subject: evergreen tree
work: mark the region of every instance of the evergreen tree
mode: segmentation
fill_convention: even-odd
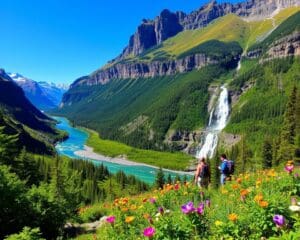
[[[161,167],[160,167],[158,171],[157,172],[155,182],[157,188],[163,188],[164,184],[165,184],[165,180],[164,173]]]
[[[219,153],[219,151],[217,150],[215,156],[211,159],[210,160],[211,181],[211,185],[213,188],[217,188],[219,186],[220,180],[220,170],[218,168],[220,164]]]
[[[284,119],[281,132],[280,146],[279,153],[279,159],[282,161],[286,161],[294,158],[295,147],[296,127],[296,105],[297,93],[297,89],[298,88],[294,87],[288,101],[284,115]]]
[[[168,174],[167,181],[168,184],[172,184],[172,179],[171,174]]]
[[[18,153],[18,151],[16,147],[17,143],[16,145],[17,139],[18,141],[17,135],[14,135],[10,136],[4,133],[4,127],[0,127],[0,163],[2,164],[11,165],[11,167],[14,163],[14,160]]]
[[[264,169],[271,168],[272,166],[273,154],[271,141],[267,138],[264,141],[262,151],[262,166]]]

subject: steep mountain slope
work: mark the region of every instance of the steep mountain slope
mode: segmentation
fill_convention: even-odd
[[[208,109],[213,102],[208,103],[211,96],[218,94],[218,87],[221,83],[233,81],[235,86],[232,90],[233,97],[237,98],[246,87],[252,86],[249,81],[241,82],[241,75],[237,75],[233,71],[241,57],[260,57],[260,53],[254,56],[248,54],[253,50],[260,50],[259,45],[269,41],[268,45],[264,45],[264,51],[269,51],[273,58],[298,55],[297,45],[300,41],[296,38],[290,39],[290,35],[296,30],[299,22],[297,17],[300,9],[296,2],[295,5],[272,13],[267,9],[266,19],[258,19],[254,21],[231,14],[225,16],[212,22],[205,27],[193,30],[186,30],[162,42],[158,46],[151,48],[136,56],[131,55],[118,62],[111,63],[89,75],[78,79],[72,84],[70,90],[64,95],[61,107],[58,113],[70,117],[75,123],[95,129],[100,133],[101,137],[121,141],[134,146],[142,148],[184,150],[194,153],[195,148],[191,147],[199,142],[202,128],[206,125],[208,118]],[[279,38],[288,46],[292,45],[296,50],[287,55],[272,54]],[[243,60],[241,74],[246,66],[254,73],[257,60],[249,64]],[[291,40],[274,37],[283,29],[289,29],[282,34]],[[239,115],[234,107],[232,121]],[[270,56],[263,56],[262,62],[270,60]],[[232,130],[231,133],[239,133]]]
[[[183,30],[191,30],[200,29],[207,26],[209,23],[218,18],[226,15],[232,13],[250,20],[259,20],[268,18],[275,12],[287,7],[300,5],[300,0],[294,0],[288,1],[284,0],[252,0],[236,4],[224,3],[218,4],[215,0],[189,14],[181,12],[173,13],[167,10],[163,10],[160,15],[153,20],[143,20],[142,24],[138,27],[136,33],[130,37],[128,46],[124,50],[122,54],[113,61],[114,62],[118,61],[131,56],[136,56],[150,48],[159,45],[165,40],[175,35]]]
[[[12,135],[18,134],[18,147],[25,146],[28,151],[42,153],[53,153],[53,144],[55,140],[59,138],[60,133],[53,128],[54,121],[42,113],[32,105],[30,101],[26,98],[22,89],[6,74],[4,70],[0,70],[0,118],[1,126],[5,126],[5,132]]]
[[[63,95],[67,89],[66,88],[58,87],[54,84],[50,84],[45,82],[37,82],[27,78],[17,73],[9,73],[9,76],[22,88],[25,93],[26,97],[38,108],[42,110],[47,110],[52,109],[58,106],[61,100]]]

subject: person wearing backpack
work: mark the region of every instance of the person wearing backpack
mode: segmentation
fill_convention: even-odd
[[[210,172],[209,165],[206,163],[205,158],[202,158],[199,163],[197,167],[197,169],[195,175],[195,184],[202,188],[208,188],[208,186],[210,182],[211,175]]]
[[[225,184],[228,177],[230,177],[230,172],[231,170],[229,169],[230,165],[228,159],[227,161],[227,157],[226,154],[222,154],[220,157],[221,161],[221,165],[219,167],[220,172],[221,172],[220,180],[220,184],[223,185]]]

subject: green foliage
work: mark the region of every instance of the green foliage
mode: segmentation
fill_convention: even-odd
[[[45,240],[45,239],[41,237],[41,234],[39,229],[37,228],[31,229],[27,227],[24,227],[22,231],[18,234],[13,234],[4,239],[7,240]]]
[[[211,57],[212,59],[219,60],[222,62],[230,62],[230,58],[234,58],[233,57],[241,54],[243,50],[237,42],[227,42],[229,43],[218,41],[220,40],[211,40],[206,42],[205,42],[177,56],[178,60],[179,59],[196,54],[200,53],[205,55]]]
[[[288,99],[292,92],[294,86],[299,87],[300,82],[299,77],[300,62],[299,58],[286,58],[271,61],[263,64],[259,64],[252,67],[247,71],[237,76],[230,85],[230,89],[237,91],[243,87],[248,86],[247,90],[239,99],[238,103],[234,105],[229,123],[224,131],[245,136],[245,141],[251,153],[249,159],[250,163],[246,169],[260,167],[262,162],[262,147],[266,135],[274,140],[280,134]],[[275,151],[273,153],[277,159],[280,154]],[[286,146],[286,144],[281,143],[282,148]],[[274,162],[278,161],[273,156]]]

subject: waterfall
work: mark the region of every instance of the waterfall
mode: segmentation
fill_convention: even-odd
[[[206,130],[201,146],[197,152],[195,157],[200,158],[205,157],[212,158],[218,143],[218,134],[225,128],[228,118],[230,112],[229,95],[227,88],[224,86],[221,87],[221,92],[217,102],[216,107],[211,110],[210,114],[209,123],[206,129]]]

